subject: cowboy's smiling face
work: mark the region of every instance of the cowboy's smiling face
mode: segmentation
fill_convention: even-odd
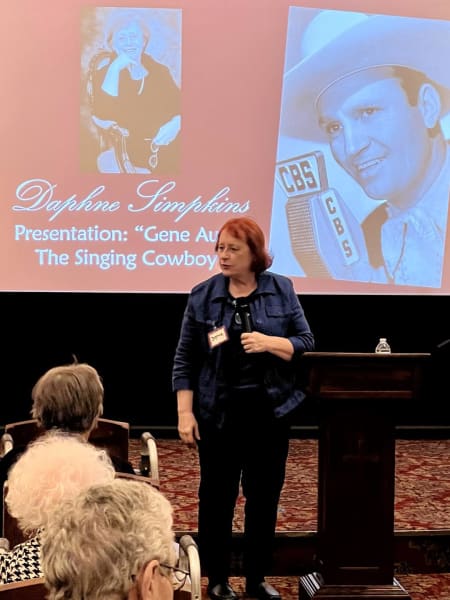
[[[411,106],[399,80],[391,76],[391,68],[361,71],[338,81],[324,91],[317,102],[320,124],[327,135],[334,158],[361,186],[369,197],[376,199],[386,199],[399,206],[407,206],[417,197],[431,160],[432,144],[425,122],[423,108],[419,102],[417,106]]]

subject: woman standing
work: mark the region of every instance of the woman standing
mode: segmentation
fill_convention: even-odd
[[[289,442],[289,415],[303,400],[304,394],[296,384],[297,360],[302,353],[314,349],[314,339],[292,284],[288,278],[267,271],[273,261],[265,248],[264,233],[252,219],[242,217],[229,220],[220,229],[216,246],[221,272],[194,287],[188,299],[175,356],[173,372],[173,389],[177,392],[179,437],[187,444],[198,444],[200,468],[198,535],[201,561],[208,575],[208,593],[212,600],[233,600],[238,597],[229,584],[233,517],[240,484],[246,500],[244,534],[244,567],[247,594],[263,600],[280,599],[279,593],[264,580],[271,564],[279,498],[284,481]]]

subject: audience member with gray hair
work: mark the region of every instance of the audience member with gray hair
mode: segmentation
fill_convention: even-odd
[[[5,583],[43,576],[40,566],[40,545],[42,533],[51,521],[53,513],[60,510],[61,503],[77,494],[82,490],[96,483],[106,483],[114,480],[115,471],[111,461],[106,452],[74,436],[50,432],[30,444],[10,470],[7,485],[6,504],[10,515],[17,519],[20,529],[26,534],[31,536],[25,542],[18,544],[10,551],[0,555],[0,582]]]
[[[75,361],[70,364],[57,366],[50,369],[39,378],[32,390],[32,401],[31,416],[36,419],[43,431],[56,431],[80,436],[84,440],[88,439],[90,434],[97,424],[98,418],[102,416],[103,412],[104,389],[100,375],[94,367],[86,363],[79,363]],[[0,484],[4,483],[12,466],[24,451],[27,446],[15,445],[12,449],[3,456],[0,461]],[[134,473],[132,465],[114,456],[110,456],[116,470],[132,474]]]
[[[117,479],[109,483],[94,485],[63,504],[44,532],[42,546],[42,566],[49,593],[48,600],[62,600],[68,598],[72,600],[171,600],[174,589],[181,588],[188,574],[175,567],[176,556],[172,523],[172,507],[163,494],[149,484],[125,479]]]
[[[56,429],[73,433],[78,433],[87,437],[95,427],[98,419],[103,413],[103,407],[104,389],[100,376],[95,368],[86,363],[75,362],[71,364],[58,366],[50,369],[39,378],[32,390],[33,405],[31,411],[31,416],[37,420],[39,425],[45,430]]]

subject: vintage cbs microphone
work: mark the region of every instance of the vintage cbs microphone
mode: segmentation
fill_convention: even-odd
[[[367,265],[367,253],[363,233],[361,227],[336,190],[329,188],[323,152],[316,151],[278,162],[276,166],[276,180],[287,196],[286,212],[292,250],[302,269],[307,277],[343,279],[364,279],[362,265]]]

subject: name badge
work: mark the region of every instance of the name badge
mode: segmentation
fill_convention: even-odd
[[[225,326],[221,326],[212,330],[212,331],[208,332],[208,340],[210,348],[212,349],[220,345],[225,342],[229,339],[227,331]]]

